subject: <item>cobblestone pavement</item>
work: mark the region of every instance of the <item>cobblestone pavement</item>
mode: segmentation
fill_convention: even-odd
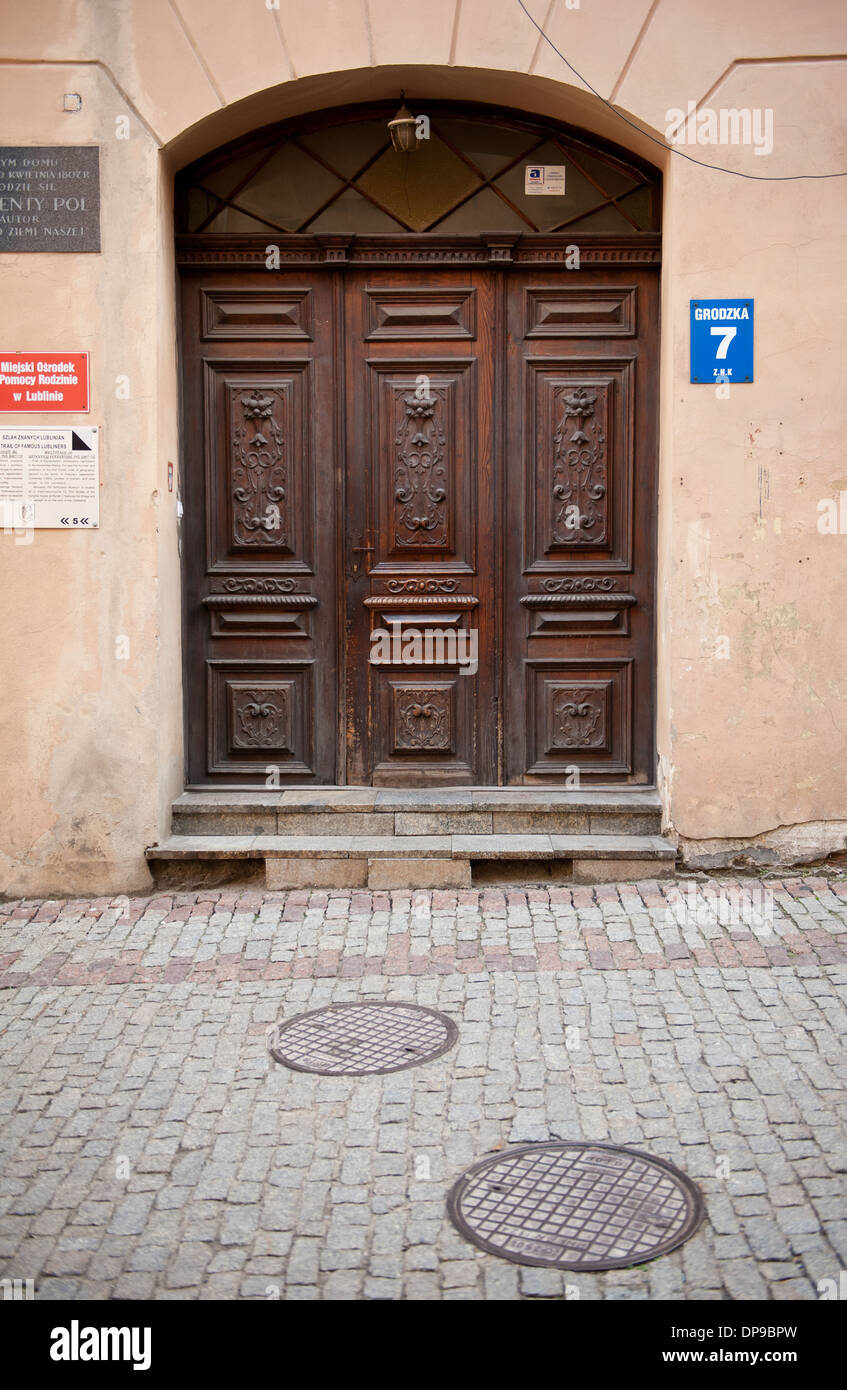
[[[772,883],[775,919],[763,928],[735,929],[678,907],[683,883],[469,892],[211,892],[130,899],[0,903],[0,1067],[3,1076],[0,1276],[35,1280],[36,1298],[669,1299],[814,1299],[818,1283],[847,1267],[844,1004],[847,975],[847,883],[809,877]],[[678,1164],[704,1188],[708,1214],[698,1233],[678,1251],[638,1268],[592,1275],[519,1267],[468,1246],[444,1215],[446,1191],[464,1167],[505,1144],[551,1138],[608,1141],[642,1148]],[[292,1072],[268,1059],[266,1033],[273,1022],[332,1002],[365,999],[410,1000],[443,1010],[459,1024],[459,1045],[431,1063],[386,1077],[330,1078]]]

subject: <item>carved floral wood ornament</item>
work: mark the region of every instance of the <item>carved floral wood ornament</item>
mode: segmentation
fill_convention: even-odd
[[[387,589],[392,594],[417,593],[421,594],[454,593],[458,587],[456,579],[443,579],[427,578],[401,580],[391,579],[387,581]]]
[[[233,429],[232,452],[233,539],[236,546],[285,546],[287,542],[287,472],[285,460],[283,431],[275,415],[280,393],[275,390],[261,390],[257,388],[245,394],[233,391],[234,417],[242,416]]]
[[[395,746],[399,750],[444,750],[450,747],[450,693],[443,688],[415,686],[394,689]]]
[[[443,408],[443,400],[436,394],[404,396],[395,438],[396,457],[395,476],[395,543],[404,547],[445,547],[448,541],[447,504],[447,467],[445,457],[446,436],[439,415]]]
[[[563,387],[556,393],[562,416],[554,434],[553,497],[558,505],[554,511],[554,543],[567,545],[582,544],[596,545],[606,540],[606,434],[597,410],[600,393],[580,385],[569,392]],[[576,429],[571,423],[575,419]]]
[[[547,578],[542,581],[542,588],[550,593],[579,593],[608,592],[615,589],[616,582],[611,576],[589,577],[570,577],[555,577]]]
[[[554,748],[577,749],[587,749],[604,746],[605,738],[606,700],[594,690],[588,689],[570,688],[554,697],[552,712],[553,720],[552,741]]]
[[[229,576],[223,581],[222,588],[229,594],[266,595],[290,593],[296,588],[296,581],[291,578],[273,578],[269,577],[259,578],[248,577],[244,578]]]
[[[282,749],[287,747],[289,742],[288,730],[289,718],[288,695],[286,690],[272,687],[246,689],[234,687],[233,692],[233,710],[235,726],[233,740],[234,747],[242,749]]]

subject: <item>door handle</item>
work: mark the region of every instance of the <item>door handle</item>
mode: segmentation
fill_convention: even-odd
[[[366,555],[374,551],[375,547],[369,543],[351,547],[353,555],[365,554]],[[361,567],[359,562],[354,561],[353,568],[353,573],[358,574]],[[369,573],[369,566],[366,560],[365,565],[365,572]]]

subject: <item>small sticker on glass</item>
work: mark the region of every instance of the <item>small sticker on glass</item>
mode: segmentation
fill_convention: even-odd
[[[525,195],[565,196],[565,172],[566,166],[536,165],[529,164],[525,166]]]

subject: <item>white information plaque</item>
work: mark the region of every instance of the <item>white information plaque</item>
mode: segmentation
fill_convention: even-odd
[[[97,426],[82,425],[70,427],[0,427],[0,508],[4,529],[91,529],[99,527],[99,431]]]

